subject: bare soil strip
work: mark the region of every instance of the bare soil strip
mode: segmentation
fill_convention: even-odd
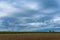
[[[60,33],[23,33],[25,34],[20,33],[22,34],[0,34],[0,40],[60,40]]]

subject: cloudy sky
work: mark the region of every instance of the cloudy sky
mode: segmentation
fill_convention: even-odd
[[[60,0],[0,0],[0,31],[19,31],[20,32],[25,31],[23,32],[30,31],[34,31],[32,32],[37,31],[35,32],[41,31],[45,31],[52,30],[60,32]]]

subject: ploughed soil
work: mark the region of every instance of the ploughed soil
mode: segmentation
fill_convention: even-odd
[[[60,40],[60,33],[18,33],[20,34],[16,33],[18,34],[0,34],[0,40]]]

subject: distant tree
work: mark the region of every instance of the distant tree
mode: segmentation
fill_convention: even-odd
[[[54,31],[48,30],[50,31],[48,32],[56,32]]]
[[[49,32],[52,32],[50,29]]]

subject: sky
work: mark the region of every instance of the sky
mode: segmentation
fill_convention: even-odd
[[[23,32],[37,32],[44,31],[45,32],[50,30],[58,32],[60,32],[60,0],[0,0],[0,31],[10,31]]]

